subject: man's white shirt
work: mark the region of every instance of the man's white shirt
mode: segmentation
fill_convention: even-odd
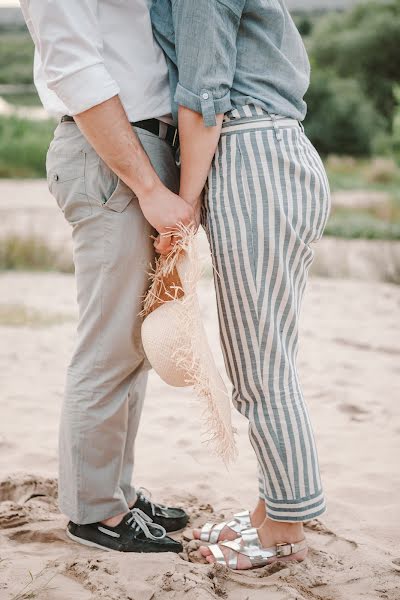
[[[171,112],[170,94],[166,62],[163,54],[153,37],[149,11],[149,0],[20,0],[21,7],[35,46],[34,79],[41,101],[48,112],[58,117],[65,114],[74,115],[84,111],[119,94],[130,121],[164,116]]]

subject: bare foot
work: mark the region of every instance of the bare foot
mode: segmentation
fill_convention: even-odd
[[[260,527],[264,521],[266,517],[266,513],[265,504],[264,500],[260,499],[259,500],[255,508],[250,514],[250,519],[252,527]],[[222,530],[218,538],[218,542],[233,540],[237,538],[238,534],[228,527],[225,526]],[[193,535],[194,539],[200,539],[201,529],[193,529]]]
[[[304,539],[303,527],[302,523],[292,523],[272,521],[266,517],[263,523],[258,529],[258,534],[263,548],[267,548],[272,547],[279,543],[297,543]],[[268,560],[268,564],[277,560],[284,561],[294,561],[301,562],[306,558],[307,552],[307,548],[289,556],[280,558],[274,557]],[[237,568],[240,570],[252,569],[252,565],[249,558],[239,553]],[[215,562],[215,558],[208,546],[200,546],[200,552],[205,559],[210,563]],[[228,559],[231,554],[232,550],[223,546],[220,546],[225,558]]]
[[[122,513],[115,516],[101,521],[101,523],[109,527],[115,527],[120,524],[123,518],[127,513]]]

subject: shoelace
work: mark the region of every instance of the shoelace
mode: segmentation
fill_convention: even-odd
[[[148,539],[158,540],[166,537],[166,530],[160,525],[153,522],[151,518],[139,509],[134,509],[130,510],[131,516],[127,522],[136,532],[138,529],[142,530],[145,535]],[[160,531],[161,535],[153,535],[149,528],[149,524],[151,524],[151,528],[154,530]]]
[[[152,502],[150,498],[151,498],[151,493],[147,490],[144,488],[140,488],[138,491],[138,495],[145,503],[150,505],[151,510],[153,517],[154,517],[156,513],[156,509],[160,509],[160,511],[163,510],[161,506]]]

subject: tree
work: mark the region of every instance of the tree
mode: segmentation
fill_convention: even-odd
[[[354,80],[339,78],[333,71],[314,69],[312,73],[311,85],[306,97],[308,108],[308,115],[304,124],[307,135],[322,155],[331,153],[364,156],[371,154],[375,137],[382,125],[382,118],[375,109],[372,102],[367,98],[359,83]]]
[[[386,117],[388,126],[391,122],[395,105],[394,84],[400,82],[400,0],[390,0],[386,2],[371,2],[357,6],[352,11],[327,16],[321,19],[314,29],[311,41],[311,53],[313,60],[319,68],[333,69],[340,77],[350,77],[358,80],[367,96],[372,99],[377,110]]]

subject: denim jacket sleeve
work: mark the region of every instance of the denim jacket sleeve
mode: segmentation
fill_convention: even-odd
[[[203,115],[205,126],[214,126],[216,122],[216,114],[224,113],[231,109],[230,90],[232,86],[236,65],[236,39],[244,6],[246,0],[172,0],[172,13],[175,36],[175,46],[179,80],[175,94],[175,102]]]

